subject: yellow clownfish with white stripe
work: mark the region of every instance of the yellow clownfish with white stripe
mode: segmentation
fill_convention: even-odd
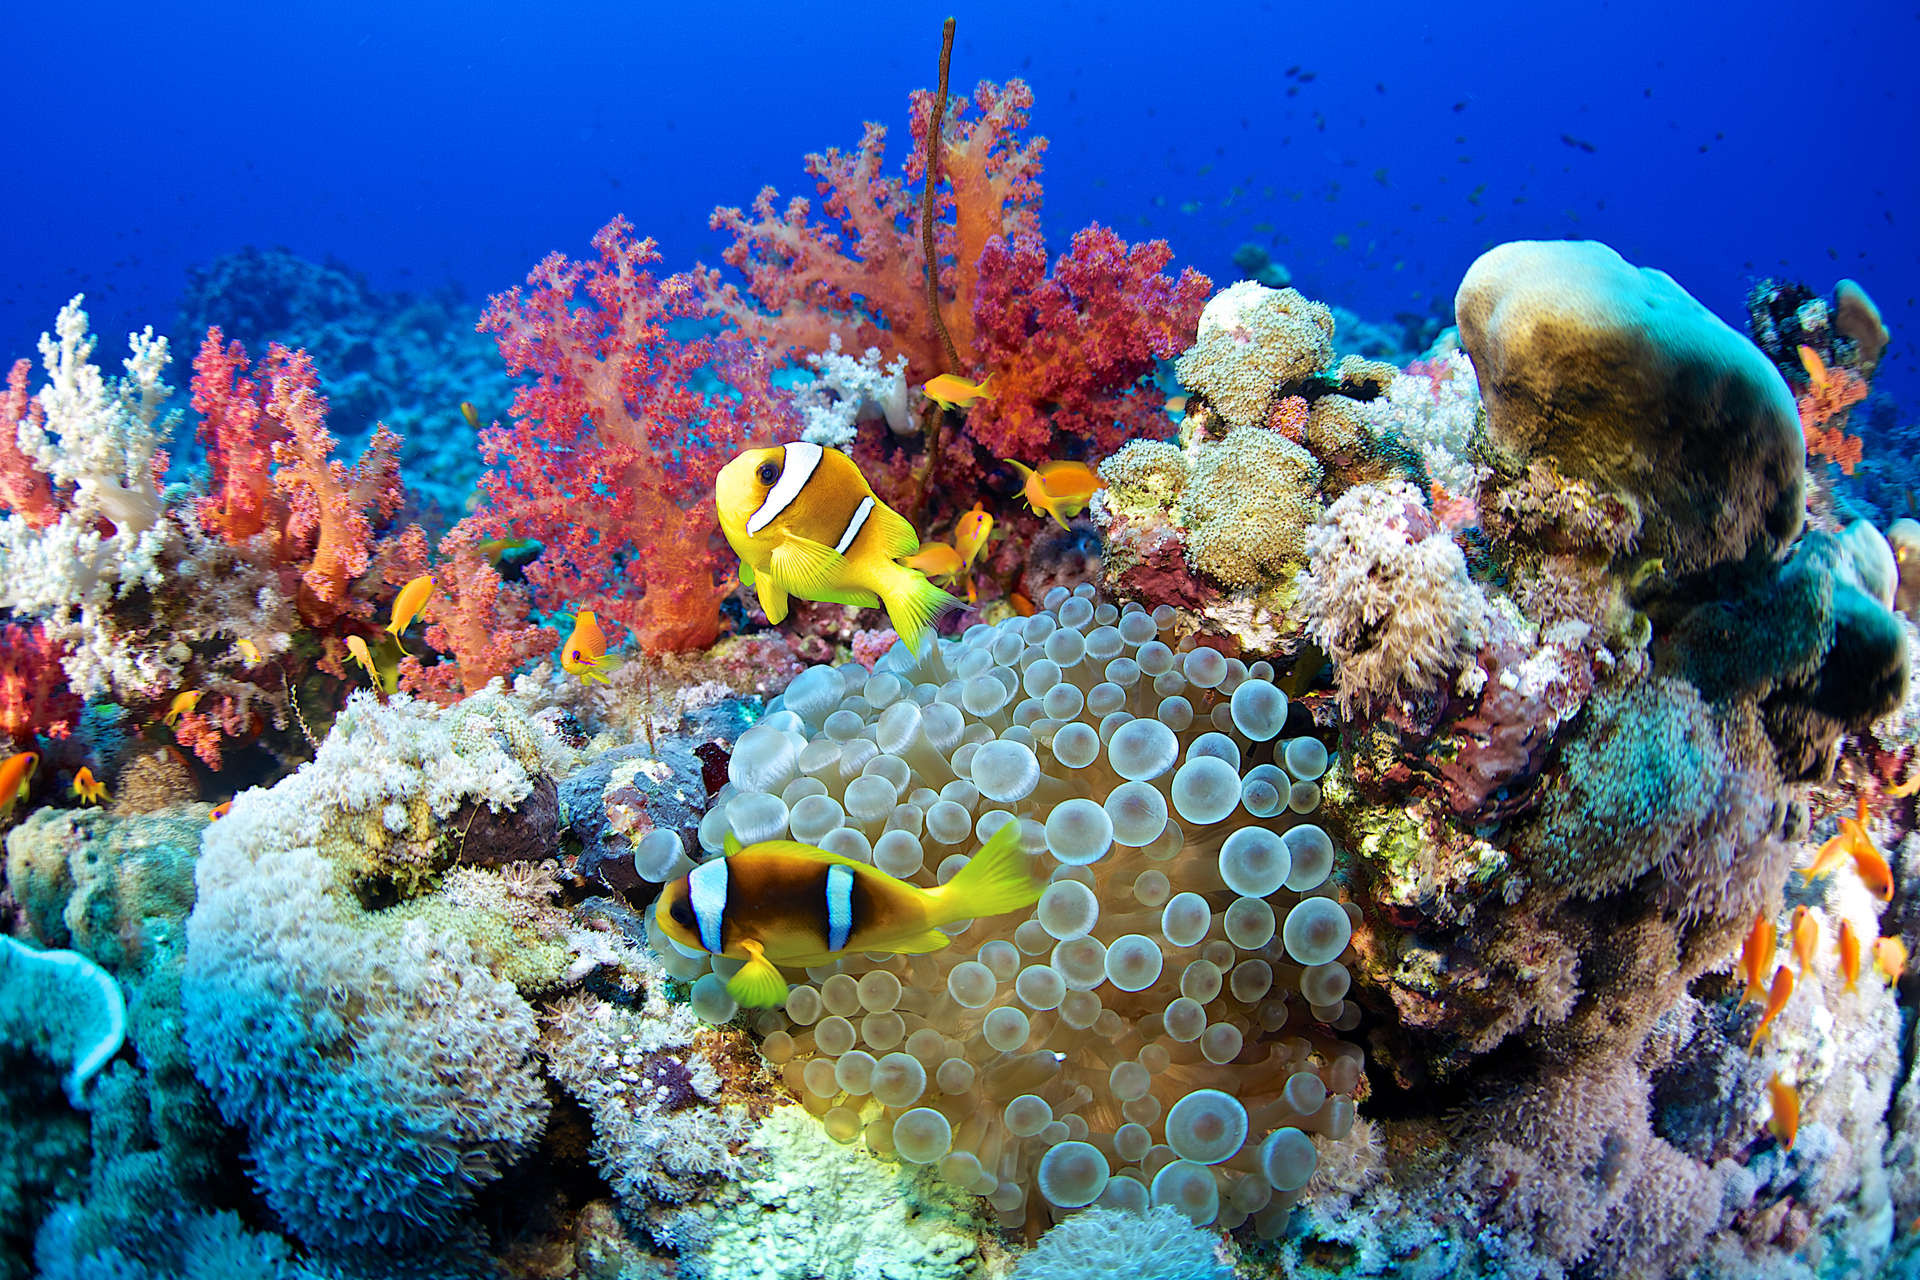
[[[778,968],[827,965],[847,955],[862,953],[922,954],[946,947],[951,942],[941,925],[1023,909],[1037,902],[1044,886],[1031,876],[1016,821],[1005,824],[949,882],[930,890],[899,879],[870,865],[793,841],[767,841],[743,849],[729,832],[724,855],[665,885],[656,904],[656,922],[664,934],[684,948],[747,961],[727,984],[728,993],[743,1007],[773,1007],[785,1000],[789,988]]]
[[[933,619],[959,601],[927,580],[925,574],[895,562],[918,551],[919,540],[911,524],[877,499],[855,463],[843,453],[810,442],[795,442],[788,445],[748,451],[724,466],[716,480],[716,503],[721,527],[741,561],[741,581],[755,587],[769,621],[778,625],[789,613],[789,597],[867,607],[884,606],[895,630],[911,650],[918,651]]]

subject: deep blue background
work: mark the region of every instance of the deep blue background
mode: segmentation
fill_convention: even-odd
[[[1044,219],[1055,252],[1089,219],[1172,240],[1178,259],[1229,280],[1234,245],[1262,239],[1309,294],[1377,318],[1444,305],[1473,256],[1501,239],[1578,235],[1605,239],[1638,264],[1660,266],[1736,325],[1750,275],[1784,273],[1822,289],[1851,274],[1880,302],[1896,340],[1882,386],[1912,395],[1920,270],[1913,150],[1920,100],[1909,71],[1920,42],[1920,13],[1909,6],[1661,3],[1423,5],[1043,3],[960,3],[954,85],[1025,76],[1036,94],[1033,129],[1050,137]],[[763,183],[805,193],[802,153],[857,142],[863,118],[889,123],[902,149],[906,92],[933,83],[942,6],[886,5],[364,3],[172,6],[55,0],[12,12],[4,78],[8,160],[0,205],[0,355],[26,355],[65,298],[81,290],[110,350],[137,324],[171,329],[186,267],[249,243],[338,259],[386,289],[458,285],[476,298],[515,283],[548,250],[584,254],[590,234],[616,211],[661,241],[669,269],[719,254],[705,217],[714,204],[746,204]]]

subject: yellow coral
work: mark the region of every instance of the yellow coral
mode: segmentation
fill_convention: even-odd
[[[1323,370],[1332,360],[1333,316],[1329,309],[1291,289],[1272,290],[1245,280],[1216,295],[1203,310],[1194,346],[1180,357],[1175,368],[1182,384],[1200,393],[1228,422],[1239,426],[1264,423],[1270,402],[1283,389]]]
[[[1170,507],[1179,499],[1187,483],[1189,467],[1186,457],[1176,446],[1160,441],[1136,440],[1128,444],[1100,465],[1100,477],[1108,489],[1111,503],[1124,507]]]
[[[1305,449],[1268,430],[1238,427],[1222,441],[1204,451],[1192,467],[1176,516],[1188,530],[1187,557],[1193,568],[1233,588],[1249,588],[1287,575],[1302,562],[1304,533],[1321,511],[1313,496],[1321,477],[1321,467]]]

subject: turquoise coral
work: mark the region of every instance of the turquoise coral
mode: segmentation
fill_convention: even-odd
[[[65,1068],[63,1083],[69,1101],[77,1108],[87,1108],[86,1086],[120,1048],[126,1034],[126,1008],[121,989],[101,967],[75,951],[40,951],[10,937],[0,937],[0,1044],[26,1046]]]

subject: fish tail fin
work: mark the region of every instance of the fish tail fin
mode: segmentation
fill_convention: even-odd
[[[960,602],[955,596],[935,585],[920,571],[894,565],[897,573],[888,575],[877,591],[895,630],[911,652],[919,653],[934,621],[942,614],[959,606]]]
[[[1020,822],[1014,821],[1006,823],[947,884],[932,892],[941,900],[937,918],[964,919],[997,915],[1031,906],[1039,900],[1044,886],[1033,877],[1020,842]]]

